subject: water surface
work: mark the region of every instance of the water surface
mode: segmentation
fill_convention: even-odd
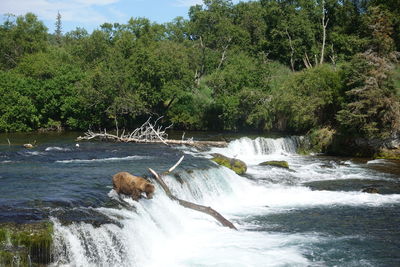
[[[30,222],[51,219],[55,225],[55,265],[90,266],[286,266],[398,266],[400,262],[398,251],[400,247],[400,163],[395,161],[344,158],[318,156],[301,156],[295,153],[300,137],[277,138],[255,137],[229,137],[231,141],[227,148],[212,148],[208,151],[198,151],[192,148],[159,145],[82,142],[76,147],[76,132],[58,135],[0,135],[0,221]],[[154,199],[134,202],[126,196],[122,202],[111,188],[111,176],[117,172],[126,171],[139,175],[148,175],[148,166],[162,173],[172,165],[184,154],[184,162],[171,174],[164,178],[175,195],[183,199],[213,207],[233,222],[240,230],[235,231],[221,226],[211,217],[182,207],[169,199],[158,186]],[[238,158],[249,164],[246,176],[238,176],[233,172],[210,161],[211,154],[216,152]],[[290,166],[290,170],[257,165],[266,160],[287,160]],[[33,149],[24,149],[21,144],[35,140],[38,146]],[[381,194],[371,194],[360,192],[367,187],[376,187]],[[205,137],[217,139],[222,136],[213,135]],[[7,138],[12,142],[10,147]]]

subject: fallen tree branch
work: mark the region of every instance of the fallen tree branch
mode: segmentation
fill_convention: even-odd
[[[164,172],[163,175],[166,175],[170,173],[181,163],[184,158],[184,156],[182,156],[175,165],[171,167],[168,171]]]
[[[154,176],[167,195],[171,200],[176,200],[182,206],[186,208],[188,208],[207,214],[213,217],[224,226],[233,229],[237,230],[237,228],[233,225],[234,224],[225,218],[219,213],[210,207],[208,207],[190,202],[188,201],[182,200],[173,195],[168,187],[162,178],[157,172],[150,168],[149,169],[149,170]],[[167,171],[163,174],[167,174],[169,173],[173,170],[180,164],[184,157],[183,155],[178,162],[172,167]]]
[[[220,147],[226,147],[228,142],[222,141],[194,141],[192,138],[179,140],[169,139],[166,130],[173,125],[163,128],[162,126],[156,126],[157,122],[163,117],[158,118],[154,123],[151,123],[151,116],[149,119],[138,128],[137,128],[130,133],[125,134],[125,129],[120,136],[118,135],[119,131],[117,129],[117,135],[107,133],[106,129],[102,132],[96,133],[90,130],[89,130],[82,136],[77,137],[77,141],[80,141],[96,139],[119,142],[149,143],[162,143],[166,145],[185,145],[197,147],[211,146]]]

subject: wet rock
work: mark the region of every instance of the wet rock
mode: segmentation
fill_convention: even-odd
[[[396,160],[400,160],[400,149],[380,149],[379,152],[374,155],[374,158],[377,159],[383,159]]]
[[[371,193],[379,193],[379,190],[376,188],[372,187],[369,187],[362,189],[362,192]]]
[[[53,230],[53,225],[49,222],[41,222],[37,223],[22,224],[8,223],[0,223],[0,266],[37,266],[49,264],[52,260],[51,248],[53,240],[52,238]]]
[[[107,216],[93,209],[87,208],[79,208],[75,209],[58,209],[51,212],[51,216],[55,217],[59,220],[62,225],[69,225],[73,223],[78,223],[82,222],[85,223],[90,224],[95,227],[99,227],[105,224],[114,224],[118,226],[122,227],[118,221],[114,220]],[[126,209],[129,208],[133,209],[135,208],[123,202],[116,201],[112,204],[107,202],[106,206],[113,205],[113,206],[118,205],[125,205],[122,207]]]
[[[242,161],[238,159],[232,158],[230,158],[218,153],[214,153],[216,154],[212,154],[213,158],[211,160],[221,165],[231,169],[240,175],[244,174],[247,170],[247,165]]]
[[[181,176],[177,173],[175,173],[174,176],[177,181],[181,184],[184,184],[185,182]]]
[[[282,168],[289,169],[289,166],[287,161],[266,161],[261,163],[258,165],[265,166],[270,166]]]

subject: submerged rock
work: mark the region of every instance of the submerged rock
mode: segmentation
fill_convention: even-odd
[[[0,266],[40,266],[49,264],[52,260],[51,248],[53,240],[53,225],[49,222],[42,222],[40,223],[19,224],[11,223],[4,223],[0,224]]]
[[[119,222],[91,208],[85,208],[61,209],[59,208],[50,213],[52,217],[56,217],[62,225],[69,225],[75,223],[82,223],[90,224],[94,227],[99,227],[105,224],[114,224],[120,227],[123,227]],[[123,208],[131,211],[136,212],[135,207],[128,204],[124,201],[120,201],[111,199],[105,203],[105,207],[115,208],[113,209]]]
[[[379,193],[379,190],[376,188],[372,187],[369,187],[362,189],[362,192],[371,193]]]
[[[282,168],[289,169],[289,166],[287,161],[266,161],[261,163],[258,165],[265,166],[267,165],[270,166]]]
[[[214,153],[216,154],[212,154],[213,158],[211,160],[221,165],[231,169],[240,175],[244,174],[247,170],[247,165],[242,161],[238,159],[232,158],[230,158],[218,153]]]

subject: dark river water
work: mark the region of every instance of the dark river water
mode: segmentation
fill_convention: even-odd
[[[77,133],[38,135],[0,135],[0,222],[30,222],[50,220],[55,224],[54,244],[55,265],[78,266],[400,266],[400,162],[396,161],[341,158],[321,156],[301,156],[295,153],[299,137],[276,138],[252,137],[228,137],[232,140],[227,148],[214,148],[204,151],[183,147],[169,147],[162,145],[108,143],[102,142],[76,142]],[[232,221],[240,231],[235,231],[222,227],[210,217],[184,208],[169,199],[157,185],[154,199],[135,202],[125,196],[122,202],[112,189],[111,176],[117,172],[126,171],[138,175],[147,176],[149,167],[162,172],[172,166],[182,155],[186,156],[180,166],[164,179],[174,194],[183,199],[212,207]],[[216,152],[243,160],[249,166],[246,175],[240,176],[210,161],[211,154]],[[257,165],[265,160],[286,160],[289,164],[290,170]],[[363,193],[363,188],[373,187],[379,190],[379,194]],[[38,145],[32,149],[24,149],[21,144],[35,141]],[[218,139],[219,135],[204,137]]]

